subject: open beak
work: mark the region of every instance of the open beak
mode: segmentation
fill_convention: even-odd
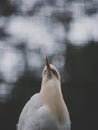
[[[48,57],[46,55],[46,65],[49,72],[51,70]]]

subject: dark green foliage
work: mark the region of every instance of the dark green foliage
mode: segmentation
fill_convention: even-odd
[[[0,0],[0,15],[3,16],[9,16],[13,14],[14,13],[16,13],[17,9],[16,11],[16,7],[13,3],[12,5],[9,0]]]
[[[67,46],[66,59],[66,68],[70,76],[70,80],[74,82],[83,82],[96,83],[97,81],[98,65],[98,57],[97,59],[98,53],[98,43],[97,43],[93,41],[90,42],[90,43],[84,46],[79,46],[69,45]]]

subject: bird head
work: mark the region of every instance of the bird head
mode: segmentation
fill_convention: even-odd
[[[45,82],[47,82],[51,80],[52,79],[59,81],[60,81],[60,75],[58,71],[55,66],[49,63],[49,60],[47,56],[46,57],[46,64],[43,71],[42,76],[42,80]]]

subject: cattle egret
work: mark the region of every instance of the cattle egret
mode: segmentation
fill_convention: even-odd
[[[40,92],[32,96],[30,100],[27,102],[22,111],[20,115],[19,120],[17,127],[18,130],[70,130],[70,119],[68,110],[66,105],[65,104],[62,93],[61,88],[60,75],[58,71],[54,65],[50,64],[47,55],[46,57],[46,64],[42,74],[42,79],[41,88]]]

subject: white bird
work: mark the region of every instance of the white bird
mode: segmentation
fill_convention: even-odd
[[[69,114],[67,107],[65,104],[62,93],[61,88],[60,74],[59,73],[55,66],[49,63],[48,57],[46,55],[46,64],[42,74],[42,81],[41,88],[40,92],[32,96],[30,100],[27,102],[22,111],[20,115],[17,127],[18,130],[70,130],[71,128],[71,126]]]

